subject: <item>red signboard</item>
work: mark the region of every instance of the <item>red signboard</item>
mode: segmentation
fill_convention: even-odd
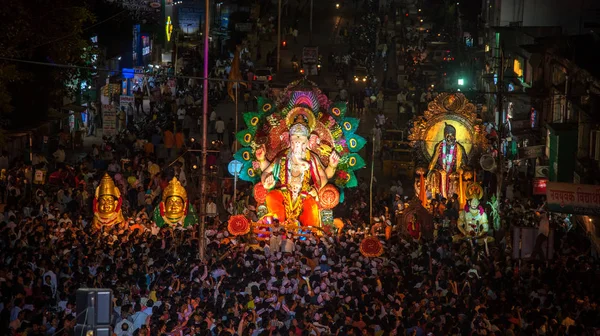
[[[534,178],[533,181],[533,195],[546,195],[546,190],[548,178]]]

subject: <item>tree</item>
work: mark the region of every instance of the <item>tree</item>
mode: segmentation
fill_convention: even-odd
[[[44,118],[51,107],[60,108],[63,97],[73,95],[75,91],[72,83],[77,83],[85,73],[75,68],[64,67],[63,65],[82,66],[88,64],[91,47],[90,41],[86,38],[84,29],[95,21],[95,17],[82,0],[38,0],[36,1],[9,1],[4,3],[0,16],[1,27],[0,32],[0,120],[10,120],[10,126],[16,127],[25,125],[32,120]]]

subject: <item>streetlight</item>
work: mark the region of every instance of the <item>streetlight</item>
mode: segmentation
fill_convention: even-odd
[[[458,85],[460,86],[464,86],[465,82],[463,78],[459,78],[458,81]]]
[[[241,171],[242,167],[243,169],[243,165],[240,161],[233,159],[228,165],[228,170],[230,174],[234,176],[234,185],[233,198],[233,202],[236,202],[237,192],[237,184],[238,176]],[[237,214],[237,208],[238,207],[234,206],[234,214]]]

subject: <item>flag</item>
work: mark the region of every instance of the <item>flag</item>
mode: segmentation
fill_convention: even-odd
[[[237,103],[237,98],[234,94],[233,89],[235,84],[240,84],[247,87],[247,84],[242,82],[234,82],[237,81],[241,81],[243,80],[240,69],[240,53],[241,49],[239,45],[238,45],[235,52],[234,57],[232,61],[229,76],[229,80],[230,80],[227,84],[227,90],[229,95],[233,101]]]

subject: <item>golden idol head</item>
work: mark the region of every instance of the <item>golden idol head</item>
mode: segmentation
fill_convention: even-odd
[[[179,219],[185,215],[185,201],[181,197],[177,196],[171,196],[166,198],[165,205],[165,212],[166,216],[170,219]]]
[[[162,201],[165,202],[169,197],[173,196],[177,196],[181,198],[184,202],[184,204],[187,200],[187,193],[185,189],[178,180],[174,177],[169,183],[168,185],[163,192]]]
[[[104,215],[108,215],[114,213],[117,209],[118,201],[121,195],[119,189],[115,185],[113,181],[109,175],[105,174],[102,178],[99,185],[96,189],[95,196],[97,201],[97,205],[98,213]]]
[[[117,207],[118,199],[117,199],[110,195],[103,195],[98,198],[98,212],[102,215],[107,215],[111,214],[115,212]]]
[[[177,179],[173,178],[163,192],[162,200],[164,204],[165,213],[168,218],[173,219],[179,219],[185,215],[185,206],[187,202],[187,193],[185,189]]]

